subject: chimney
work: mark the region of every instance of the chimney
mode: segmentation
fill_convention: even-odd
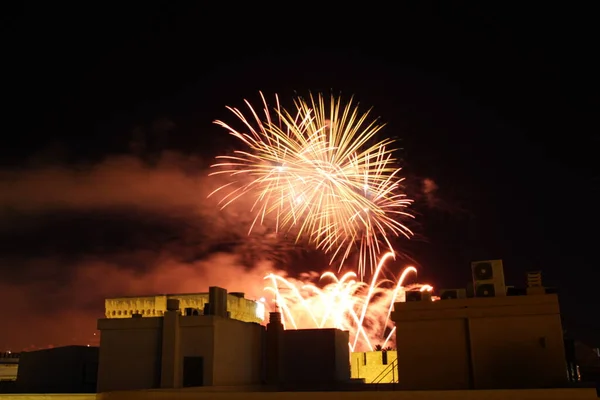
[[[167,311],[178,311],[179,309],[180,303],[179,299],[167,299],[166,306]]]
[[[269,322],[267,326],[267,329],[279,329],[283,330],[282,320],[281,317],[281,313],[277,311],[278,312],[270,312],[269,315]]]
[[[429,290],[424,290],[422,291],[421,292],[421,297],[422,301],[427,301],[431,302],[432,300],[432,292]]]
[[[542,287],[542,276],[541,271],[531,271],[527,273],[527,287]]]
[[[280,381],[280,367],[282,358],[283,342],[283,334],[284,330],[281,318],[281,314],[278,312],[271,312],[269,315],[269,323],[267,324],[266,339],[266,375],[268,385],[277,385]]]
[[[531,271],[527,273],[527,295],[540,295],[546,293],[545,289],[542,283],[542,275],[541,271]]]
[[[210,315],[218,316],[225,318],[227,317],[227,290],[219,287],[209,287],[209,305]]]

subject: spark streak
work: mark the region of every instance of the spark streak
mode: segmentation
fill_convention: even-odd
[[[270,224],[279,232],[291,233],[297,241],[305,239],[330,256],[330,264],[338,263],[338,273],[352,253],[358,254],[357,273],[349,272],[339,278],[330,271],[321,275],[322,288],[308,281],[295,281],[271,273],[265,278],[270,284],[266,288],[281,311],[284,328],[337,328],[351,331],[351,351],[361,348],[373,350],[373,341],[382,341],[384,346],[393,341],[394,328],[390,318],[394,302],[403,300],[404,290],[431,290],[430,286],[416,284],[406,288],[404,283],[410,273],[416,273],[416,269],[410,266],[405,268],[396,282],[381,278],[385,261],[394,257],[393,238],[400,236],[410,239],[413,234],[404,221],[412,216],[406,209],[413,203],[402,190],[401,170],[393,156],[395,142],[391,139],[378,140],[377,135],[384,126],[370,119],[370,112],[361,113],[351,100],[344,106],[339,98],[332,97],[327,103],[322,95],[295,99],[292,112],[282,108],[277,97],[272,109],[261,92],[263,109],[260,113],[246,100],[249,117],[237,108],[227,107],[242,122],[243,130],[238,130],[223,121],[214,121],[243,144],[245,148],[217,158],[212,175],[223,174],[231,179],[208,196],[219,194],[222,209],[235,202],[250,201],[249,209],[253,216],[248,235],[260,224]],[[371,272],[370,284],[364,282],[365,275]]]
[[[376,136],[383,126],[374,121],[368,122],[369,112],[361,114],[351,101],[344,107],[333,95],[327,105],[323,96],[295,99],[295,110],[289,112],[281,107],[277,96],[275,108],[272,112],[261,92],[264,108],[262,117],[246,100],[252,118],[247,118],[239,109],[227,107],[243,124],[245,131],[239,131],[222,121],[214,121],[243,143],[246,149],[236,151],[231,155],[217,157],[220,161],[212,166],[216,170],[211,174],[225,174],[234,180],[209,194],[222,193],[220,203],[223,208],[241,199],[251,199],[250,211],[255,215],[249,230],[249,235],[256,224],[263,224],[269,217],[274,217],[273,224],[278,231],[292,232],[297,241],[304,237],[330,256],[330,263],[339,262],[339,269],[355,249],[359,254],[357,268],[361,280],[367,271],[374,272],[378,257],[384,252],[394,250],[390,239],[395,236],[412,237],[412,232],[401,220],[413,217],[405,210],[412,202],[401,190],[402,177],[392,154],[394,141],[390,139],[376,140]]]
[[[348,272],[340,278],[328,271],[321,275],[321,281],[330,281],[321,288],[314,284],[301,281],[289,280],[271,273],[264,278],[270,282],[264,289],[273,294],[275,303],[281,311],[284,329],[321,328],[336,328],[350,331],[350,351],[367,350],[373,351],[375,343],[380,343],[384,347],[395,342],[393,335],[395,328],[390,318],[394,303],[398,301],[404,301],[404,290],[430,291],[432,286],[417,284],[406,286],[406,280],[410,273],[416,275],[417,269],[412,266],[405,267],[393,288],[386,287],[393,281],[379,278],[383,271],[385,262],[394,255],[389,251],[381,259],[369,284],[357,280],[356,272]]]

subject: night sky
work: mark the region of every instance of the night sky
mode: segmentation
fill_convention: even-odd
[[[205,198],[211,185],[205,173],[215,155],[229,152],[238,144],[212,121],[233,119],[224,106],[242,106],[245,98],[257,104],[260,90],[271,98],[276,93],[288,103],[295,94],[306,95],[311,91],[352,96],[388,124],[381,135],[398,137],[408,192],[416,199],[417,237],[399,245],[419,265],[419,280],[441,288],[464,287],[470,278],[470,261],[503,258],[507,285],[524,285],[526,270],[542,269],[546,286],[559,287],[565,326],[572,336],[600,346],[597,248],[600,195],[597,151],[600,137],[596,120],[591,120],[595,77],[590,10],[467,6],[330,9],[313,8],[297,3],[278,3],[266,9],[144,5],[135,9],[71,5],[15,8],[3,13],[3,138],[0,150],[0,317],[0,351],[94,341],[95,320],[103,315],[104,297],[179,291],[200,291],[211,285],[223,285],[231,290],[260,291],[263,260],[287,265],[288,273],[325,269],[318,252],[278,241],[265,233],[247,238],[242,209],[221,213]],[[398,260],[390,269],[403,267],[407,261]]]

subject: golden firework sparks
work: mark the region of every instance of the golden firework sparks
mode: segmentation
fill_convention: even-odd
[[[405,291],[432,291],[431,285],[415,284],[406,286],[406,280],[409,274],[416,274],[417,270],[412,266],[405,267],[395,282],[382,278],[385,262],[394,255],[388,251],[381,259],[377,265],[369,283],[361,282],[354,272],[348,272],[340,278],[329,271],[321,275],[322,288],[310,282],[285,278],[276,274],[269,274],[265,278],[270,284],[264,289],[272,294],[274,301],[282,315],[282,322],[285,329],[314,328],[336,328],[350,331],[350,351],[373,351],[375,344],[381,344],[383,348],[395,342],[393,335],[396,329],[390,319],[394,303],[404,300]]]
[[[305,237],[330,256],[330,264],[338,260],[339,268],[355,249],[358,254],[358,274],[362,280],[367,270],[374,272],[378,257],[384,252],[393,250],[390,237],[402,235],[409,239],[413,233],[402,221],[411,216],[406,209],[412,202],[401,190],[402,177],[393,154],[394,141],[390,139],[376,140],[376,136],[383,126],[374,121],[369,122],[369,112],[361,114],[352,101],[343,106],[341,100],[332,96],[328,103],[322,95],[310,96],[308,101],[298,97],[292,112],[283,109],[276,96],[276,105],[272,111],[261,93],[264,109],[260,114],[246,101],[251,117],[247,118],[239,109],[227,107],[244,124],[244,131],[239,131],[222,121],[214,121],[243,143],[246,149],[235,151],[233,155],[219,156],[213,174],[226,174],[235,179],[210,194],[222,193],[221,206],[225,207],[243,197],[252,199],[250,210],[254,216],[249,233],[257,223],[262,225],[267,217],[274,217],[275,228],[279,231],[294,232],[296,240]]]

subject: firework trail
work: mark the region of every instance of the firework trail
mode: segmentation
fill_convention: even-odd
[[[385,261],[393,257],[393,253],[386,253],[379,262],[369,283],[361,282],[355,273],[349,272],[339,278],[329,271],[320,276],[321,288],[311,282],[310,276],[302,280],[287,279],[275,274],[268,274],[265,279],[271,283],[265,289],[271,293],[282,315],[282,322],[285,329],[314,328],[336,328],[350,331],[350,351],[373,351],[374,345],[379,344],[384,348],[395,343],[394,336],[395,328],[390,318],[395,302],[405,301],[405,291],[432,291],[431,285],[415,284],[406,286],[406,281],[410,274],[416,275],[417,269],[412,266],[406,267],[395,282],[381,277],[384,271]]]
[[[295,99],[295,109],[291,112],[281,108],[278,98],[272,111],[261,93],[264,108],[260,114],[246,101],[251,117],[247,118],[239,109],[228,107],[243,124],[245,131],[241,132],[221,121],[214,121],[245,144],[246,149],[237,151],[232,155],[216,157],[221,161],[211,166],[217,170],[211,174],[226,174],[233,178],[232,182],[220,187],[211,194],[222,193],[221,207],[225,207],[241,198],[252,199],[251,213],[255,216],[248,233],[258,224],[263,224],[267,218],[273,218],[277,231],[293,232],[297,241],[304,237],[330,256],[330,264],[338,260],[340,269],[354,249],[358,250],[358,274],[362,280],[367,271],[374,272],[378,257],[385,251],[394,251],[389,237],[404,235],[407,239],[413,235],[410,229],[401,221],[411,216],[406,209],[412,202],[401,190],[400,168],[396,167],[391,139],[375,140],[375,136],[383,126],[368,121],[369,113],[361,114],[351,101],[344,107],[333,95],[328,103],[322,96]]]
[[[232,180],[211,193],[221,195],[220,203],[223,208],[234,202],[251,200],[250,212],[255,216],[248,233],[258,226],[270,223],[278,232],[293,233],[297,242],[303,237],[330,256],[330,264],[337,260],[340,269],[353,250],[358,253],[357,273],[347,273],[339,278],[331,272],[322,274],[319,287],[310,279],[294,280],[270,273],[266,278],[271,284],[266,287],[282,314],[282,320],[286,328],[337,328],[350,331],[350,350],[373,350],[373,343],[392,344],[394,329],[390,316],[395,301],[404,301],[404,290],[430,291],[432,286],[416,284],[405,288],[405,280],[410,273],[416,273],[415,267],[406,267],[395,282],[382,278],[385,262],[395,254],[389,238],[402,235],[409,239],[413,233],[402,221],[411,217],[406,208],[413,202],[402,192],[400,172],[392,155],[394,142],[390,138],[378,141],[374,138],[383,126],[369,120],[369,112],[361,114],[351,101],[344,107],[333,95],[327,104],[323,96],[295,99],[293,112],[282,109],[276,96],[276,106],[271,110],[262,94],[263,110],[259,113],[248,101],[249,117],[236,108],[227,107],[242,123],[244,131],[239,131],[221,121],[214,121],[243,143],[246,148],[231,155],[218,157],[219,162],[213,165],[216,174],[227,174]],[[364,283],[366,272],[371,272],[371,283]]]

